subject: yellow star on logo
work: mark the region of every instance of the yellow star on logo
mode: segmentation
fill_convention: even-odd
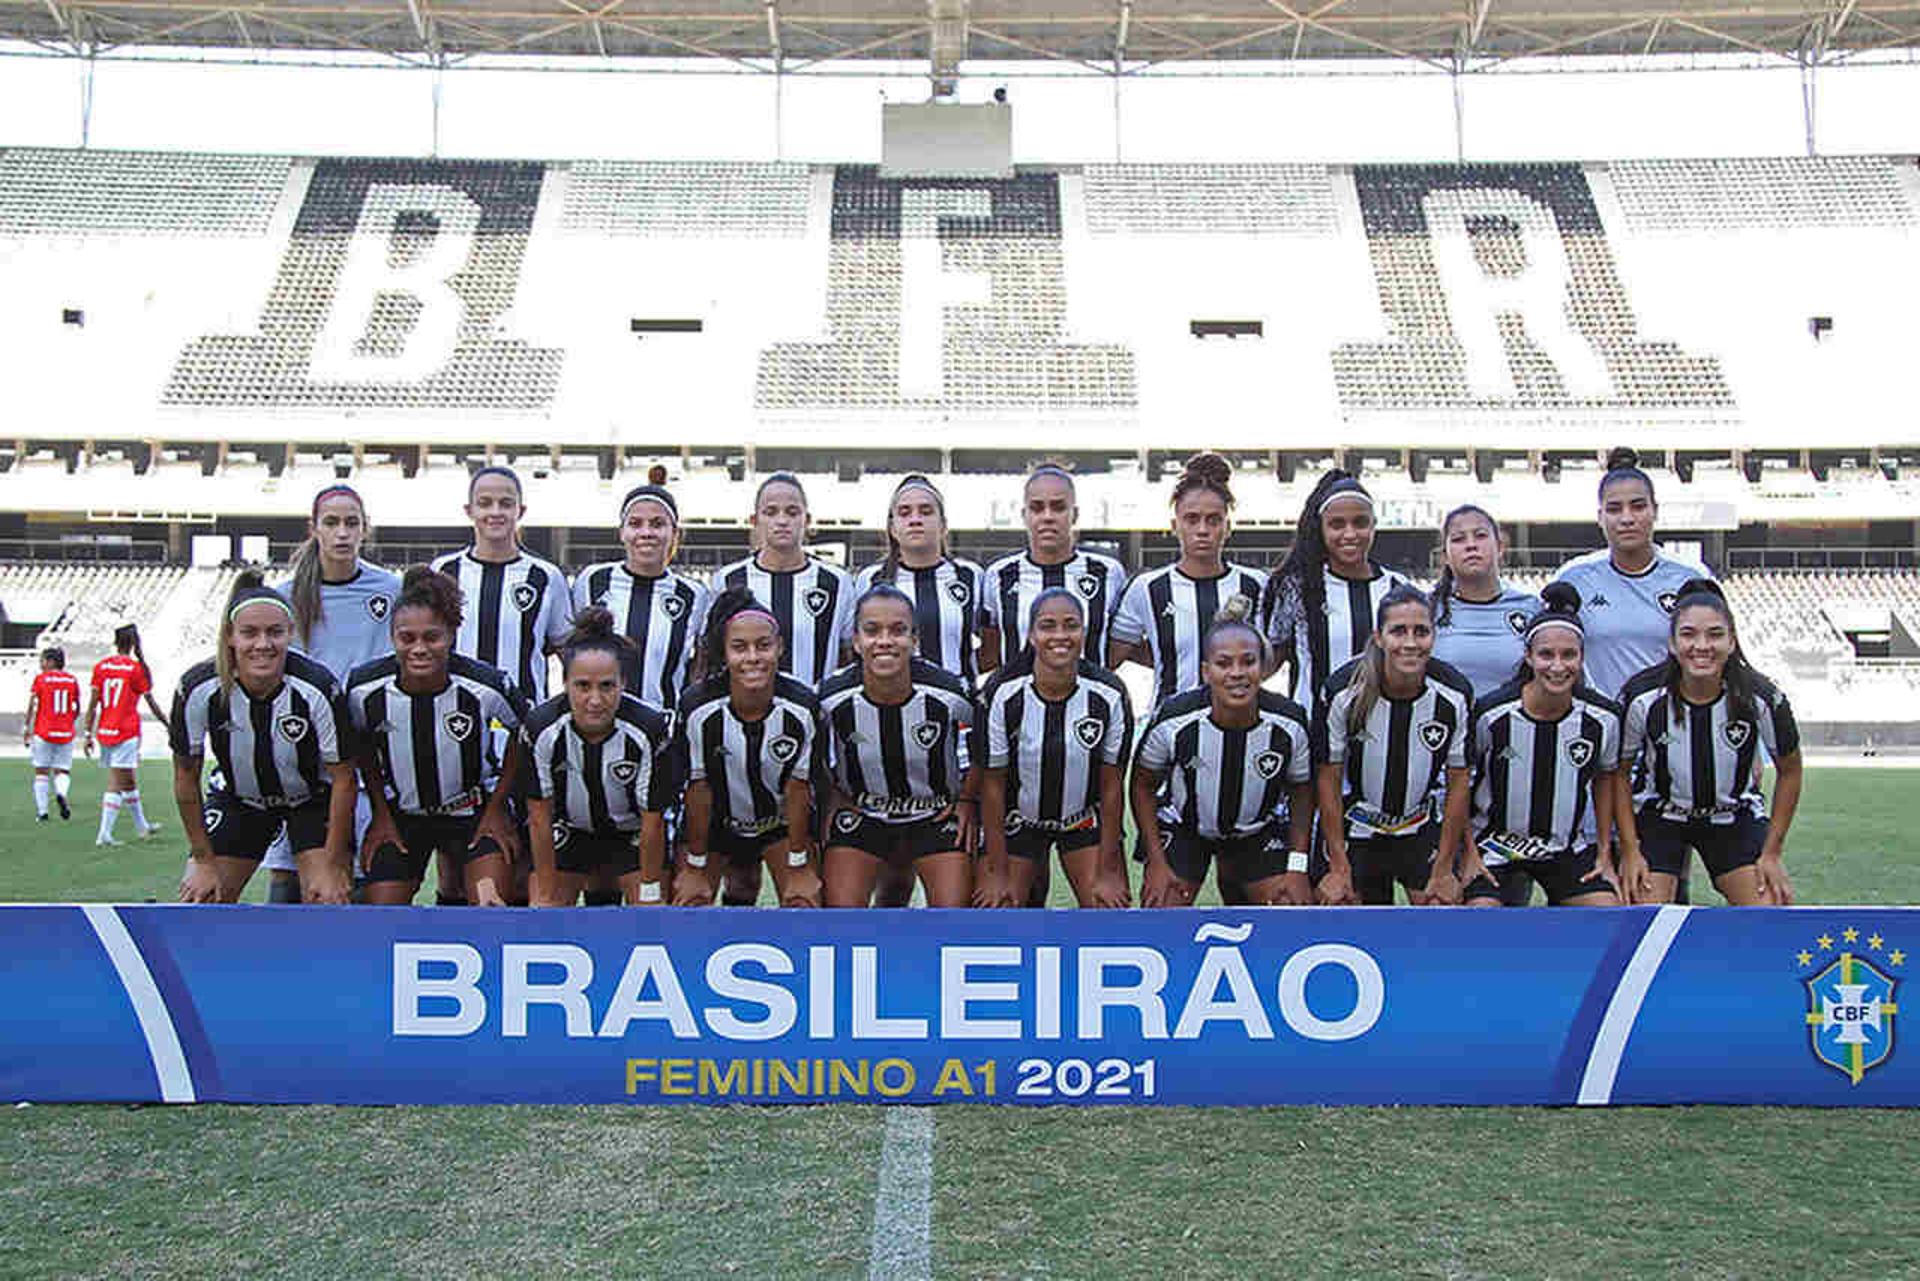
[[[1902,950],[1896,948],[1890,953],[1888,958],[1890,963],[1895,966],[1903,965],[1906,955]]]
[[[1823,934],[1817,938],[1816,942],[1822,950],[1830,950],[1834,941],[1830,935]]]
[[[1856,928],[1850,927],[1842,931],[1842,937],[1847,943],[1852,943],[1858,940],[1859,933]]]
[[[1880,934],[1877,933],[1870,936],[1868,941],[1871,949],[1878,950],[1883,946],[1884,940]]]
[[[1812,959],[1812,954],[1806,950],[1802,950],[1797,955],[1798,963],[1802,966],[1806,966],[1810,964]]]

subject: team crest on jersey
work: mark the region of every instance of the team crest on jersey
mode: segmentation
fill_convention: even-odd
[[[367,612],[371,618],[377,622],[386,620],[390,612],[392,602],[390,597],[379,595],[367,597],[364,603]]]
[[[1729,748],[1737,751],[1744,747],[1752,735],[1753,725],[1749,720],[1729,720],[1723,726],[1722,735]]]
[[[1100,582],[1096,576],[1090,573],[1083,573],[1076,576],[1075,587],[1084,598],[1091,599],[1099,592]]]
[[[1084,748],[1093,749],[1100,743],[1106,733],[1106,722],[1100,718],[1091,716],[1080,719],[1075,725],[1074,733]]]
[[[1506,620],[1512,631],[1516,634],[1524,633],[1528,620],[1527,615],[1519,610],[1507,613]]]
[[[1657,603],[1664,612],[1671,614],[1674,609],[1677,598],[1676,592],[1669,591],[1660,593],[1657,597]]]
[[[476,718],[467,712],[457,710],[446,713],[443,719],[443,726],[448,734],[456,741],[464,742],[471,736],[476,727]]]
[[[516,608],[523,613],[532,611],[539,602],[539,592],[531,583],[521,582],[512,587],[511,598]]]
[[[1802,979],[1808,1002],[1803,1016],[1815,1060],[1844,1073],[1856,1087],[1868,1072],[1889,1060],[1894,1048],[1894,1019],[1900,1011],[1895,997],[1899,981],[1891,972],[1906,963],[1906,953],[1875,932],[1862,939],[1860,930],[1850,927],[1837,932],[1825,931],[1796,954],[1801,972],[1819,968]]]
[[[299,744],[306,736],[310,727],[307,719],[297,715],[289,714],[279,718],[276,724],[276,728],[283,739],[292,744]]]
[[[1438,753],[1445,747],[1451,736],[1450,728],[1435,719],[1422,724],[1418,731],[1420,739],[1429,752]]]
[[[947,584],[945,589],[947,594],[956,604],[964,606],[969,602],[971,591],[969,584],[962,579],[956,579]]]
[[[1253,763],[1255,771],[1262,779],[1270,780],[1279,774],[1285,763],[1285,759],[1282,753],[1272,750],[1268,750],[1259,753],[1254,759]]]
[[[571,839],[571,830],[566,824],[556,823],[552,829],[552,837],[555,850],[563,849]]]
[[[831,598],[830,593],[823,588],[815,587],[806,590],[802,595],[802,603],[809,613],[817,617],[823,614],[830,604]]]
[[[855,831],[860,825],[860,816],[858,812],[853,810],[841,810],[835,816],[833,825],[836,831],[842,834],[849,834]]]
[[[608,775],[621,785],[631,785],[639,775],[639,763],[631,760],[621,760],[612,763],[608,768]]]
[[[770,741],[767,746],[768,754],[778,763],[783,765],[791,762],[797,755],[800,744],[796,738],[783,735]]]
[[[683,597],[671,594],[664,597],[661,602],[661,608],[669,619],[677,620],[686,612],[687,604]]]
[[[1592,742],[1585,738],[1575,738],[1566,745],[1565,753],[1568,761],[1577,769],[1584,769],[1593,757],[1594,749]]]
[[[916,743],[924,750],[930,750],[940,741],[944,727],[936,721],[924,721],[914,727],[913,736]]]

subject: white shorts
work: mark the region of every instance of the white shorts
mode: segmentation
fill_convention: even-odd
[[[103,767],[113,769],[136,769],[140,761],[140,738],[135,737],[113,745],[100,744],[99,760]]]
[[[71,771],[73,755],[73,745],[71,741],[63,743],[53,743],[36,736],[32,740],[30,752],[32,765],[37,770]]]

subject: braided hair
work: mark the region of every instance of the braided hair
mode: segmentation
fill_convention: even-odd
[[[1351,473],[1335,467],[1322,476],[1309,494],[1298,517],[1294,541],[1281,565],[1270,574],[1264,593],[1263,616],[1273,618],[1278,610],[1295,617],[1309,617],[1326,609],[1325,570],[1329,558],[1321,522],[1322,509],[1339,493],[1352,493],[1371,501],[1370,494]],[[1322,675],[1329,671],[1329,658],[1320,629],[1308,628],[1311,670]]]

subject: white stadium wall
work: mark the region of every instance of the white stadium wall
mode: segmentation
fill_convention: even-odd
[[[1020,451],[1386,447],[1600,450],[1613,443],[1704,450],[1913,445],[1906,375],[1918,332],[1920,168],[1905,157],[1495,165],[1101,165],[1021,169],[1011,181],[882,179],[872,167],[742,162],[484,162],[15,150],[0,151],[0,358],[11,438],[833,448],[947,446]],[[164,496],[130,468],[90,475],[91,510],[297,512],[304,484],[241,486],[176,466]],[[1707,485],[1689,492],[1696,528],[1765,517],[1765,497],[1730,474],[1738,512]],[[1104,496],[1109,527],[1161,523],[1158,494],[1122,473]],[[605,485],[561,473],[534,517],[565,518]],[[24,463],[0,478],[0,510],[40,510],[47,493]],[[1193,320],[1259,322],[1259,338],[1194,338]],[[1564,494],[1535,480],[1514,501],[1564,517]],[[633,333],[633,321],[698,321],[699,333]],[[407,483],[459,487],[458,468],[445,465]],[[1447,496],[1420,485],[1408,523]],[[720,512],[738,506],[721,473],[711,478]],[[1809,318],[1834,323],[1817,342]]]

